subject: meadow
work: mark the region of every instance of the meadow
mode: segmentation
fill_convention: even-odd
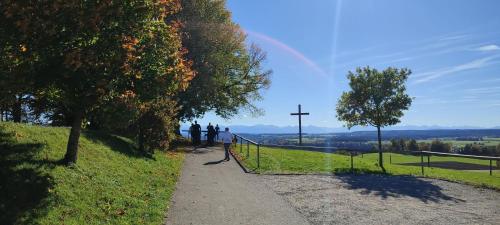
[[[374,153],[360,154],[353,157],[353,170],[351,170],[351,158],[349,155],[328,153],[300,150],[266,147],[260,147],[260,167],[257,169],[257,149],[255,145],[250,145],[247,158],[247,146],[245,143],[241,149],[239,144],[234,146],[233,151],[241,161],[244,166],[250,170],[258,173],[269,174],[315,174],[348,173],[352,172],[359,173],[384,173],[378,165],[378,153]],[[490,177],[488,169],[489,161],[485,160],[452,157],[430,156],[431,167],[427,167],[427,157],[423,157],[425,162],[424,175],[422,175],[420,166],[421,156],[406,155],[393,153],[384,153],[384,161],[385,173],[392,175],[410,175],[441,179],[451,181],[492,188],[500,190],[500,171],[497,166]],[[447,165],[451,162],[453,165],[466,166],[461,169],[456,169],[440,168],[436,166]],[[481,168],[478,170],[471,170],[466,168],[468,167],[476,167]]]
[[[171,196],[180,173],[184,155],[179,153],[163,152],[158,151],[152,155],[145,155],[138,151],[132,140],[122,137],[98,132],[84,131],[80,139],[79,156],[77,163],[69,167],[61,165],[59,161],[64,155],[69,132],[69,128],[32,126],[23,124],[0,123],[0,224],[163,224]]]

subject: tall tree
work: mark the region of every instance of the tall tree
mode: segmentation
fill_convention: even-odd
[[[399,123],[404,111],[410,107],[412,99],[406,92],[405,82],[412,71],[406,68],[400,69],[390,67],[382,71],[367,67],[363,68],[357,68],[355,73],[349,71],[347,76],[351,90],[343,93],[337,104],[336,110],[338,119],[345,122],[348,128],[358,125],[365,126],[370,125],[377,128],[378,136],[379,160],[379,165],[384,171],[381,135],[381,128]]]
[[[45,88],[57,90],[59,103],[67,110],[71,121],[71,129],[64,161],[69,164],[77,161],[78,143],[82,123],[87,113],[106,98],[132,93],[137,81],[142,79],[144,68],[157,72],[158,77],[169,77],[173,89],[179,86],[185,87],[191,76],[189,65],[182,57],[180,41],[177,31],[177,24],[168,19],[181,9],[178,0],[82,1],[76,0],[36,1],[17,1],[11,0],[1,2],[3,24],[20,31],[16,38],[20,40],[22,47],[36,55],[38,60],[35,81]],[[166,29],[163,38],[168,45],[160,45],[150,51],[161,52],[162,56],[157,60],[165,66],[160,67],[150,61],[144,61],[141,57],[147,47],[144,41],[154,35],[156,29]]]
[[[239,109],[244,108],[248,109],[252,112],[260,112],[251,102],[261,98],[259,91],[266,88],[271,84],[269,78],[272,72],[263,69],[262,64],[266,58],[266,54],[254,44],[246,47],[245,40],[246,36],[239,26],[232,21],[230,12],[225,8],[226,0],[182,0],[182,10],[178,17],[182,24],[183,44],[188,50],[187,57],[193,61],[193,68],[197,73],[187,90],[178,94],[178,101],[180,105],[179,118],[183,120],[199,117],[208,111],[213,111],[222,118],[227,118],[237,113]]]

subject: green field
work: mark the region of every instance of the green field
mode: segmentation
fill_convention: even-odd
[[[297,150],[290,150],[278,148],[260,147],[260,168],[257,169],[256,150],[256,145],[250,145],[249,154],[247,158],[246,145],[243,145],[242,153],[240,153],[240,146],[236,145],[233,150],[238,156],[246,167],[260,173],[278,173],[283,174],[294,173],[340,173],[351,172],[351,167],[350,156],[345,155]],[[424,167],[424,177],[436,178],[482,186],[498,189],[500,189],[500,170],[494,170],[491,177],[488,170],[466,170],[446,169],[434,167]],[[391,153],[384,153],[385,169],[388,174],[399,175],[409,175],[422,176],[420,167],[421,157]],[[383,173],[378,164],[378,154],[376,153],[353,156],[354,171],[360,173]],[[489,161],[454,157],[450,157],[430,156],[431,163],[444,163],[448,162],[461,163],[465,165],[477,165],[488,168]],[[405,165],[403,164],[415,163],[418,165]],[[427,157],[423,158],[427,163]]]
[[[64,156],[69,129],[23,125],[11,123],[0,123],[0,224],[162,224],[177,179],[180,173],[184,155],[171,153],[157,152],[152,156],[146,156],[137,152],[131,140],[117,136],[93,132],[84,132],[80,140],[79,158],[76,165],[69,167],[62,166],[58,161]]]

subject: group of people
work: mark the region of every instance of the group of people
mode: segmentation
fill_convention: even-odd
[[[216,138],[218,141],[219,131],[220,129],[217,123],[214,129],[214,127],[210,122],[209,125],[207,127],[207,145],[209,146],[213,146],[215,143]]]
[[[195,146],[197,146],[201,144],[201,132],[202,134],[201,126],[196,122],[198,121],[194,121],[194,124],[191,124],[190,129],[189,127],[189,132],[191,137],[192,143]]]
[[[192,123],[189,129],[189,130],[192,140],[192,145],[197,146],[201,144],[201,137],[202,131],[201,126],[195,120],[193,125]],[[207,127],[207,135],[206,133],[207,139],[207,145],[212,147],[215,143],[216,138],[218,141],[219,137],[219,131],[220,129],[217,123],[215,127],[210,123]]]
[[[224,132],[220,135],[220,140],[223,142],[224,146],[225,154],[225,158],[224,160],[228,161],[230,160],[229,153],[229,149],[231,144],[233,140],[233,135],[229,132],[229,128],[226,127]],[[198,121],[194,121],[194,124],[191,124],[189,130],[191,137],[193,146],[197,146],[201,144],[201,132],[202,134],[201,126],[196,122]],[[217,123],[215,127],[210,123],[207,127],[207,144],[208,146],[212,146],[215,144],[215,140],[219,140],[219,131],[220,129]]]

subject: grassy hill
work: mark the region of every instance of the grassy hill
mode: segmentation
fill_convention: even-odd
[[[44,127],[10,123],[0,123],[0,224],[161,224],[164,220],[165,215],[183,160],[183,154],[158,152],[151,156],[146,156],[136,151],[132,141],[122,137],[96,132],[84,132],[80,140],[79,158],[77,164],[71,167],[64,167],[57,161],[63,157],[69,133],[69,128]]]
[[[288,173],[297,174],[310,173],[342,173],[351,172],[351,165],[350,156],[346,155],[318,152],[265,147],[261,147],[260,150],[261,157],[260,162],[260,167],[257,171],[263,173]],[[430,160],[432,167],[424,167],[425,177],[436,178],[492,188],[500,190],[500,171],[498,166],[491,177],[489,174],[489,161],[485,160],[451,157],[431,156]],[[408,175],[421,176],[420,157],[416,156],[391,153],[384,153],[384,165],[388,174],[397,175]],[[371,153],[353,157],[354,170],[359,173],[383,173],[378,165],[378,153]],[[239,145],[235,146],[233,152],[238,154],[244,165],[251,170],[257,168],[256,153],[256,146],[250,145],[249,157],[246,157],[246,146],[244,143],[241,154]],[[427,157],[424,157],[425,165],[427,165]],[[455,169],[444,168],[451,165]],[[492,165],[496,165],[495,161]]]

